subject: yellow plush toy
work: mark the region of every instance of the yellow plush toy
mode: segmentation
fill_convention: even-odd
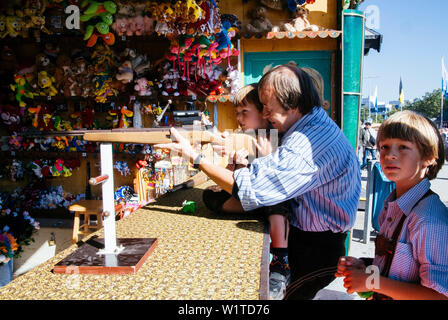
[[[25,29],[27,34],[28,33],[28,29],[32,28],[33,30],[33,34],[35,38],[40,38],[40,35],[41,31],[46,33],[47,34],[51,34],[51,33],[45,26],[45,16],[42,15],[37,13],[36,9],[32,8],[25,8],[24,11],[24,15],[23,19],[24,23],[24,31]]]
[[[187,0],[186,5],[187,5],[187,9],[188,17],[191,23],[197,22],[202,16],[202,10],[198,4],[193,0]]]
[[[20,17],[16,16],[7,16],[6,19],[6,26],[7,34],[9,34],[9,36],[14,38],[18,36],[21,33],[22,29],[22,20]]]
[[[6,16],[4,15],[0,15],[0,38],[4,38],[8,33],[6,26]]]
[[[55,78],[52,76],[48,75],[46,71],[40,71],[38,74],[38,84],[41,89],[43,89],[40,93],[41,96],[54,96],[58,93],[57,89],[53,86],[54,81],[55,83]]]

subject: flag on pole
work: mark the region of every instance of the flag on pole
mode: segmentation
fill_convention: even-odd
[[[377,101],[378,103],[377,99],[378,101],[377,94],[377,87],[376,85],[373,99],[374,104],[374,108],[376,113],[378,112],[378,106]]]
[[[445,67],[444,61],[444,57],[442,57],[442,62],[441,60],[442,68],[442,86],[441,91],[442,89],[442,94],[445,99],[448,98],[448,75],[447,71]]]
[[[400,104],[404,104],[404,93],[403,89],[402,80],[400,76],[399,91],[399,98]]]

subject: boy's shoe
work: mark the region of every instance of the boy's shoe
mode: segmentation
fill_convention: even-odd
[[[281,273],[277,272],[272,272],[270,273],[269,284],[269,299],[272,300],[282,300],[284,297],[286,293],[286,288],[289,284],[290,280],[290,274],[289,272],[285,275]]]

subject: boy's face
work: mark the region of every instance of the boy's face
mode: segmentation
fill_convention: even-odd
[[[244,132],[250,129],[254,129],[252,130],[263,128],[267,128],[267,122],[264,120],[261,112],[259,112],[255,105],[248,102],[245,106],[241,105],[237,106],[235,110],[236,114],[236,119],[239,125]]]
[[[389,139],[385,139],[379,143],[380,161],[382,170],[388,179],[396,183],[397,191],[403,190],[402,194],[410,189],[422,180],[425,176],[427,167],[432,164],[435,160],[434,158],[426,160],[423,159],[417,146],[414,142],[393,138]]]

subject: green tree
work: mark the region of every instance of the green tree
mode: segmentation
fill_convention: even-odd
[[[440,116],[441,106],[441,89],[437,89],[430,93],[426,93],[422,98],[417,98],[403,106],[403,111],[404,109],[415,111],[425,115],[431,118],[435,118]],[[444,101],[444,107],[448,106],[446,98]]]

